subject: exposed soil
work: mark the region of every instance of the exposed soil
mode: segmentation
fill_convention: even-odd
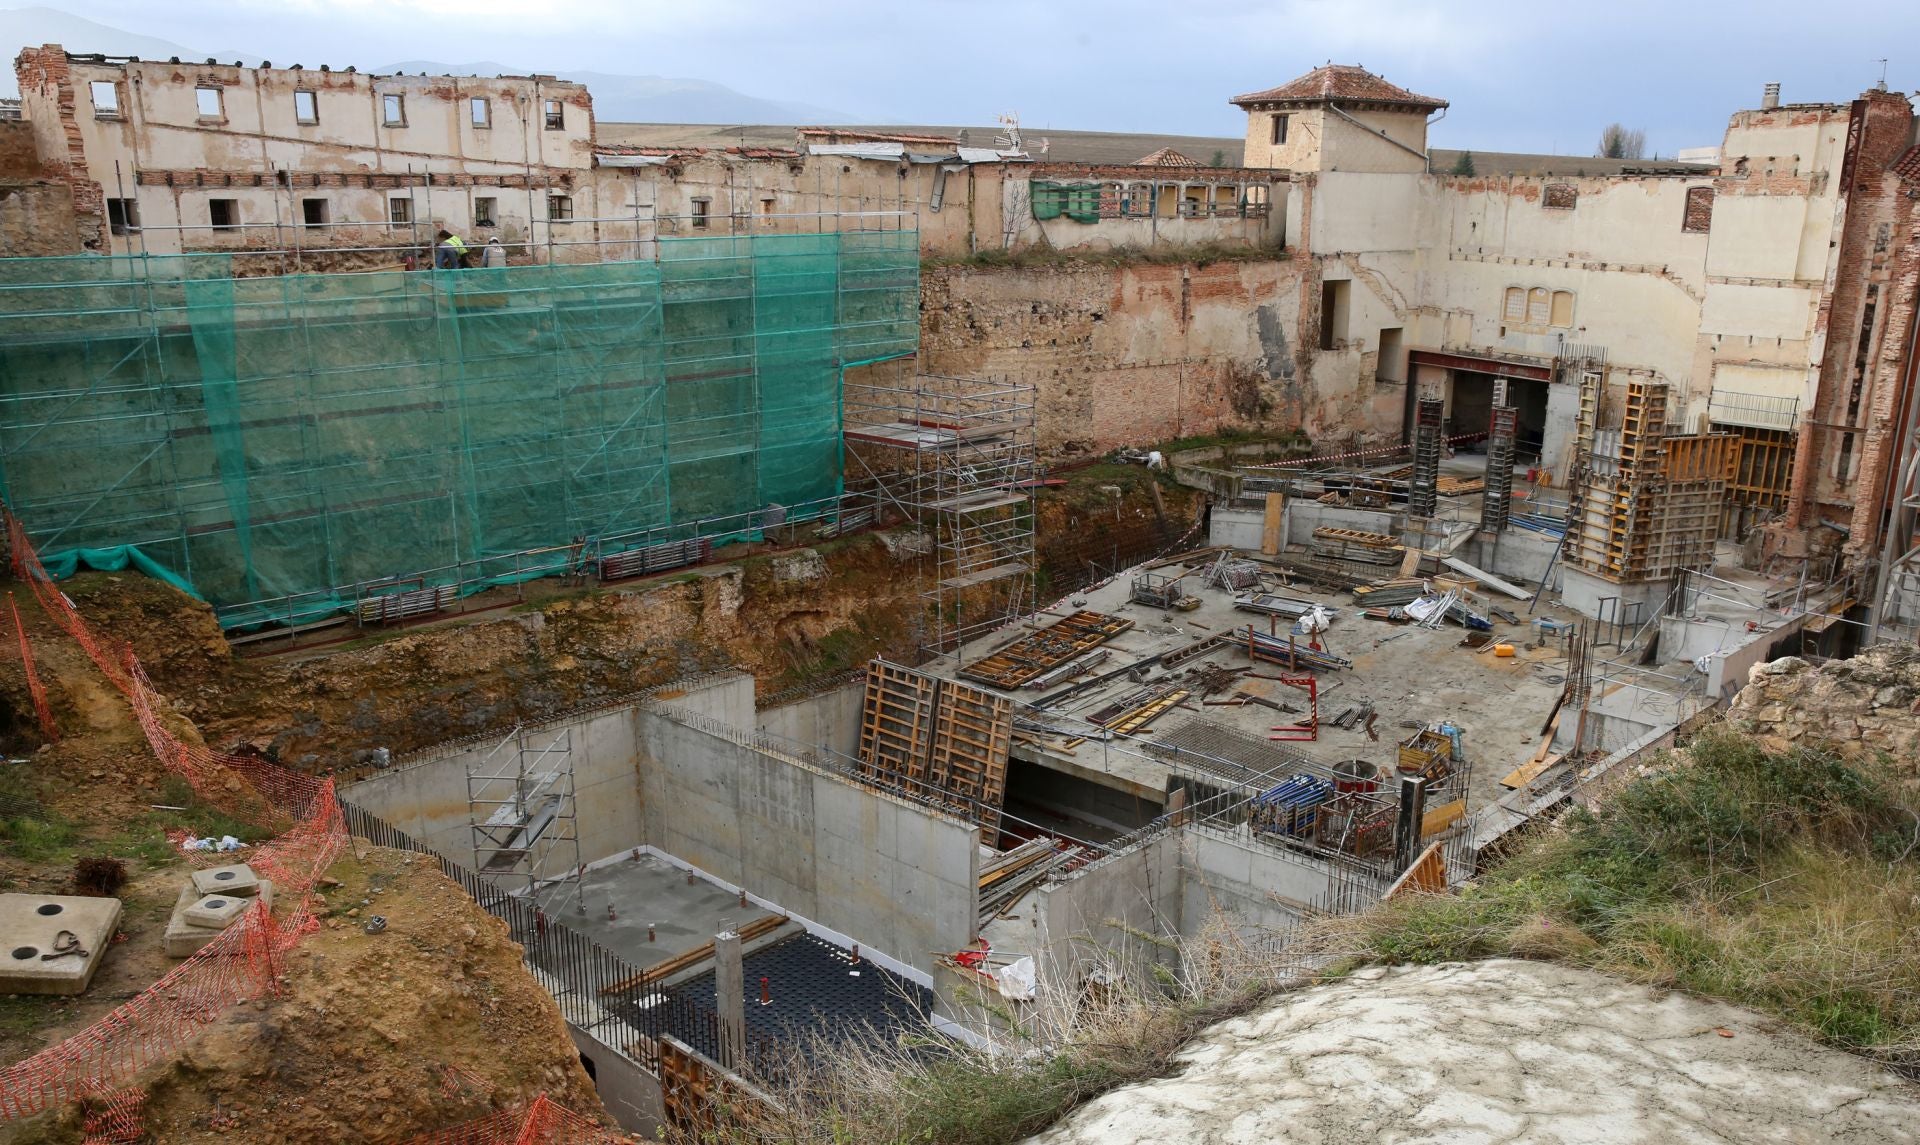
[[[289,956],[278,996],[238,1007],[149,1079],[145,1119],[150,1139],[172,1143],[248,1141],[271,1145],[398,1142],[546,1094],[575,1111],[607,1121],[554,1003],[524,970],[504,924],[479,909],[463,891],[423,858],[364,845],[332,868],[327,921]],[[63,1144],[80,1140],[78,1111],[0,1129],[0,1142]],[[367,935],[363,921],[376,913],[388,919],[384,933]]]

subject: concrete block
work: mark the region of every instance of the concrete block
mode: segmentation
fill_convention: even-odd
[[[198,899],[181,914],[184,920],[196,926],[223,929],[241,916],[253,903],[253,898],[228,895],[210,895]]]
[[[250,867],[244,863],[216,867],[194,872],[192,878],[194,889],[202,896],[218,894],[243,897],[254,895],[259,885],[259,879]]]
[[[21,894],[0,894],[0,994],[76,995],[85,992],[115,933],[123,910],[119,899]],[[65,944],[85,953],[57,954],[64,934],[71,936]]]
[[[271,880],[259,880],[256,884],[256,896],[229,900],[238,908],[223,922],[209,924],[194,921],[188,916],[207,896],[199,894],[192,880],[182,887],[163,937],[163,950],[168,957],[179,958],[189,957],[220,936],[230,923],[239,917],[258,900],[271,909],[273,890]]]

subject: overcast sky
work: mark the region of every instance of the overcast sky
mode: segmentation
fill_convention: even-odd
[[[1645,130],[1652,151],[1718,143],[1730,111],[1756,105],[1764,82],[1781,81],[1788,101],[1844,101],[1876,82],[1886,55],[1890,87],[1911,92],[1920,82],[1920,1],[1844,0],[1834,4],[1772,0],[1524,0],[1074,0],[354,0],[51,0],[50,5],[105,23],[208,50],[256,52],[279,64],[372,66],[402,59],[497,60],[564,75],[570,70],[685,76],[718,82],[750,94],[843,109],[868,122],[987,123],[1000,111],[1017,111],[1028,126],[1239,136],[1244,119],[1225,102],[1233,94],[1279,84],[1327,60],[1362,64],[1404,87],[1453,102],[1431,139],[1435,146],[1589,154],[1603,126],[1614,119]]]

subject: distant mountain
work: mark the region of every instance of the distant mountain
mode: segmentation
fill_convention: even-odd
[[[845,112],[802,103],[758,98],[706,80],[657,76],[640,76],[535,68],[489,61],[453,64],[424,60],[409,60],[387,65],[379,71],[466,76],[525,75],[538,70],[586,85],[593,96],[595,120],[615,122],[714,124],[754,123],[798,125],[851,122],[860,118]]]
[[[34,7],[0,10],[0,88],[0,97],[17,97],[18,93],[12,62],[22,48],[50,43],[60,44],[72,52],[138,56],[143,59],[164,60],[175,56],[189,60],[203,60],[211,56],[223,62],[242,61],[250,65],[259,63],[259,56],[229,51],[213,51],[191,48],[163,39],[130,32],[52,8]]]

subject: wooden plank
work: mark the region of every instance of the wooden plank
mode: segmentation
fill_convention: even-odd
[[[1502,786],[1511,789],[1522,788],[1564,758],[1559,752],[1536,759],[1530,759],[1504,777],[1499,781]]]
[[[1261,548],[1262,553],[1268,555],[1276,555],[1280,552],[1282,527],[1284,523],[1285,493],[1268,492],[1265,496]]]
[[[1070,659],[1086,652],[1134,626],[1133,620],[1084,610],[1067,617],[1046,628],[1015,640],[958,671],[956,676],[1003,690],[1012,690],[1024,685]]]
[[[1461,798],[1427,809],[1422,817],[1421,834],[1422,839],[1442,831],[1465,816],[1465,799]]]
[[[1447,886],[1446,869],[1442,849],[1442,841],[1436,840],[1428,846],[1389,888],[1382,897],[1382,902],[1391,899],[1397,895],[1409,893],[1423,893],[1436,894],[1445,893]]]

